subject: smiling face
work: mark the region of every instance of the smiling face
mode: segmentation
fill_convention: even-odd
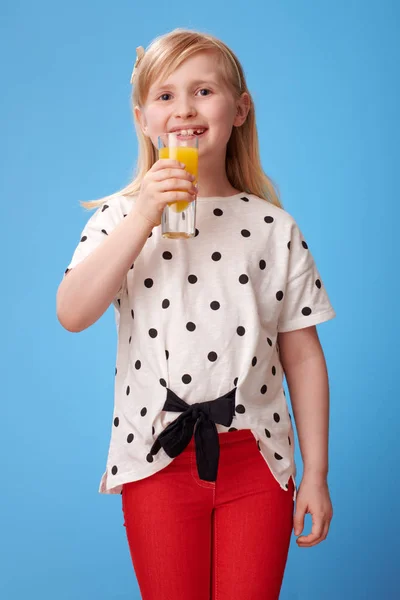
[[[226,149],[233,127],[242,125],[246,118],[249,106],[249,96],[245,92],[239,99],[235,97],[233,90],[225,80],[223,72],[216,59],[215,51],[202,51],[186,59],[165,81],[157,80],[150,87],[144,106],[135,108],[135,114],[144,134],[150,138],[154,146],[157,147],[157,137],[164,133],[174,131],[183,132],[183,135],[197,135],[199,139],[199,154],[214,159],[225,156]]]

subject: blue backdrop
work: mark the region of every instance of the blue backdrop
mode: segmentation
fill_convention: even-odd
[[[306,237],[338,317],[318,327],[330,374],[331,404],[329,483],[335,513],[327,540],[309,549],[298,548],[293,535],[281,596],[282,600],[398,599],[394,558],[399,536],[398,492],[398,399],[395,376],[399,328],[397,308],[398,268],[396,166],[399,171],[399,32],[400,3],[387,0],[285,1],[259,0],[220,2],[209,0],[191,4],[93,1],[60,3],[1,0],[0,43],[2,60],[1,147],[2,344],[1,375],[1,556],[0,597],[5,599],[100,600],[140,598],[125,537],[120,496],[101,496],[97,490],[106,461],[112,419],[116,332],[112,307],[93,327],[79,334],[68,333],[56,320],[55,293],[89,214],[79,207],[79,200],[105,196],[128,183],[138,152],[129,106],[130,80],[137,45],[147,46],[154,37],[178,26],[210,31],[228,43],[241,59],[255,100],[264,169],[279,186],[284,208],[295,217]],[[296,437],[297,481],[301,482],[302,464]],[[311,518],[307,516],[304,534],[311,530]]]

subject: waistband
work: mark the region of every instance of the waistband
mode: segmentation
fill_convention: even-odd
[[[218,440],[220,446],[226,445],[232,443],[249,440],[255,440],[254,436],[250,429],[242,429],[238,430],[234,430],[225,432],[218,432]],[[184,450],[195,450],[195,439],[196,438],[192,437],[189,443]]]

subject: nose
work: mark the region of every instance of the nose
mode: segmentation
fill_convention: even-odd
[[[195,108],[193,99],[186,96],[181,98],[176,102],[175,113],[175,118],[187,119],[196,116],[197,112]]]

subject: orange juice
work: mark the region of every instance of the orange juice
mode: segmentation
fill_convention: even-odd
[[[176,146],[178,147],[165,147],[159,149],[159,158],[164,159],[168,158],[179,161],[184,164],[187,171],[196,177],[196,180],[192,184],[197,184],[198,168],[198,149],[193,147]],[[170,202],[168,205],[176,212],[181,212],[188,207],[189,203],[185,201]],[[178,191],[186,191],[184,190],[175,190]]]

